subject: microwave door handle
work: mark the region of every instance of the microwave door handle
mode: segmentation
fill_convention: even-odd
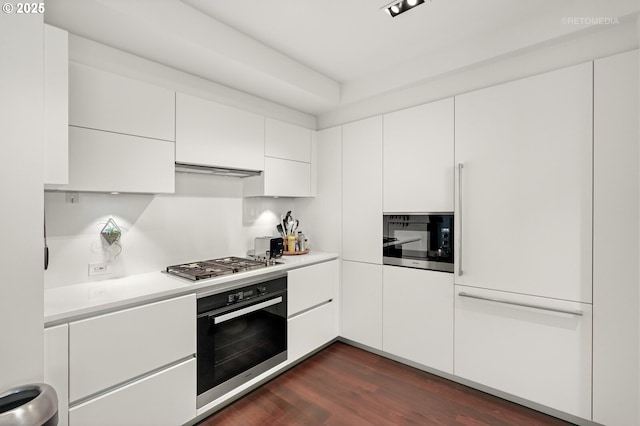
[[[462,185],[463,167],[463,163],[458,163],[458,204],[459,226],[460,230],[457,230],[459,237],[459,244],[458,251],[459,249],[458,264],[458,276],[463,276],[463,243],[463,206]]]
[[[239,317],[280,303],[284,300],[281,295],[279,297],[262,302],[225,314],[213,317],[214,324],[219,324]]]

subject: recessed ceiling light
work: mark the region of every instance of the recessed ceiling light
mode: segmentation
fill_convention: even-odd
[[[392,18],[411,9],[414,7],[419,5],[425,2],[425,0],[401,0],[387,5],[383,8]]]

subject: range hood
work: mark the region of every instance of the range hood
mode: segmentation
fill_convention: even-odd
[[[231,177],[246,178],[244,177],[258,176],[263,172],[255,170],[238,169],[219,167],[188,164],[175,162],[175,171],[181,173],[207,174]]]

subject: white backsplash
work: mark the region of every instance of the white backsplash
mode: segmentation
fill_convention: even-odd
[[[242,198],[242,180],[234,178],[177,173],[176,178],[176,193],[171,195],[109,194],[80,193],[77,203],[65,202],[65,193],[45,192],[47,239],[50,255],[49,269],[45,272],[45,288],[52,288],[84,282],[115,278],[135,274],[162,270],[166,266],[184,262],[234,255],[243,255],[252,248],[256,236],[277,235],[276,226],[282,213],[293,209],[294,200],[285,198]],[[122,231],[121,249],[115,245],[110,247],[101,239],[99,232],[109,218],[113,218]],[[88,264],[110,261],[111,274],[88,276]]]

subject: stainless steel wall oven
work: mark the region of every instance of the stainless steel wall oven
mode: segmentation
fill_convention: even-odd
[[[225,292],[197,298],[197,407],[200,408],[260,374],[287,360],[287,275],[282,275]]]
[[[383,217],[383,264],[451,272],[455,271],[453,260],[454,254],[454,228],[453,213],[385,213]]]

